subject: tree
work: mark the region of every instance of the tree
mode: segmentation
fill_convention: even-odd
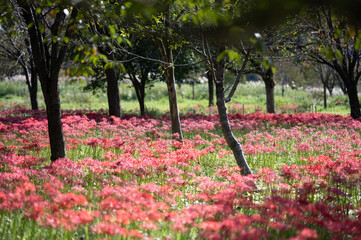
[[[332,73],[334,79],[336,79],[337,84],[340,88],[344,95],[348,95],[347,93],[347,89],[343,81],[337,72],[333,70]]]
[[[193,14],[195,21],[199,23],[200,27],[202,45],[203,49],[201,50],[194,48],[200,55],[204,57],[208,66],[210,76],[216,88],[216,103],[218,111],[219,119],[223,135],[235,158],[237,164],[241,169],[241,173],[244,175],[253,174],[247,162],[240,144],[234,136],[229,123],[226,105],[226,102],[230,101],[240,81],[241,76],[247,63],[248,57],[248,53],[244,60],[241,67],[236,72],[236,78],[227,97],[225,96],[224,75],[226,68],[226,55],[230,59],[228,60],[241,62],[232,50],[226,48],[227,41],[223,39],[220,39],[209,33],[211,27],[206,27],[206,23],[207,19],[204,18],[211,8],[213,12],[214,19],[218,18],[223,19],[223,17],[236,14],[235,9],[239,9],[228,2],[224,2],[220,0],[215,1],[217,2],[204,2],[200,5],[196,6],[196,10]],[[209,45],[209,41],[210,37],[212,41],[212,50]],[[214,26],[214,22],[212,21],[210,26]]]
[[[268,64],[269,65],[265,65],[261,62],[251,57],[250,61],[251,65],[251,69],[245,72],[247,73],[251,73],[256,74],[260,76],[265,85],[266,95],[266,105],[267,113],[274,113],[276,112],[275,107],[274,92],[275,82],[273,78],[273,71],[272,67]]]
[[[351,108],[351,117],[360,119],[361,115],[359,98],[358,100],[357,83],[361,76],[360,59],[361,61],[361,34],[358,29],[351,25],[346,17],[341,17],[333,14],[334,8],[330,5],[325,4],[310,10],[308,15],[301,18],[302,22],[298,26],[298,37],[302,40],[297,42],[297,46],[306,53],[308,57],[312,60],[325,65],[336,71],[346,88]]]
[[[336,83],[336,81],[332,73],[334,71],[329,66],[322,64],[318,63],[317,65],[317,62],[315,66],[313,66],[313,67],[315,71],[319,73],[320,79],[322,83],[323,87],[324,104],[324,108],[327,108],[327,89],[332,97],[332,92],[334,87]]]
[[[216,49],[214,55],[211,54],[207,38],[203,35],[204,41],[204,51],[207,57],[207,62],[209,66],[212,78],[213,81],[216,87],[216,94],[217,102],[216,102],[222,131],[228,145],[231,149],[233,153],[238,166],[241,168],[241,173],[245,175],[252,174],[252,172],[246,160],[241,146],[234,136],[231,129],[229,122],[227,113],[225,92],[224,85],[224,73],[226,68],[225,59],[217,57],[226,50],[224,43],[216,43]],[[231,92],[235,93],[236,86],[239,82],[240,75],[238,75]],[[227,96],[227,101],[230,101],[232,95]],[[242,68],[244,69],[245,63]]]
[[[120,96],[118,82],[119,82],[118,75],[116,72],[115,56],[113,51],[114,47],[112,44],[114,37],[111,33],[115,34],[114,28],[111,24],[106,22],[105,15],[95,15],[94,20],[90,23],[91,35],[96,35],[100,38],[98,38],[97,48],[101,54],[105,56],[105,59],[102,59],[101,62],[105,74],[107,85],[107,96],[108,102],[109,116],[114,116],[120,118],[122,117],[120,103]],[[99,22],[103,23],[101,26]]]
[[[172,133],[177,135],[176,139],[182,140],[183,138],[178,108],[176,88],[175,84],[176,84],[174,69],[173,52],[174,44],[173,46],[172,40],[175,36],[172,36],[172,28],[171,15],[173,16],[171,12],[171,7],[170,2],[167,2],[162,12],[165,15],[162,19],[163,23],[163,33],[159,39],[158,37],[158,43],[163,60],[164,64],[164,68],[165,76],[168,92],[169,103],[171,122]]]
[[[1,26],[0,30],[1,34],[0,45],[0,57],[4,60],[9,60],[19,64],[22,69],[26,79],[26,84],[27,84],[29,93],[31,106],[32,110],[38,110],[37,93],[38,84],[37,73],[34,65],[34,61],[31,52],[30,44],[29,39],[26,35],[27,27],[22,25],[22,22],[17,23],[13,26],[9,26],[5,21]],[[16,13],[18,18],[22,18],[21,17],[18,12],[14,12]]]
[[[65,58],[69,44],[69,41],[73,35],[79,11],[77,7],[70,4],[66,5],[62,3],[54,1],[52,3],[45,1],[13,0],[11,4],[14,12],[18,12],[20,17],[19,21],[27,27],[27,34],[29,39],[35,67],[38,74],[45,102],[48,122],[48,127],[52,161],[66,156],[65,143],[63,133],[61,118],[61,109],[59,95],[59,88],[58,83],[60,70]]]
[[[146,113],[145,106],[145,90],[146,86],[151,80],[155,80],[161,77],[161,72],[159,71],[160,63],[153,60],[161,58],[160,57],[159,49],[154,46],[152,42],[148,39],[140,39],[132,41],[132,46],[130,50],[133,55],[128,56],[132,59],[128,61],[125,59],[124,65],[126,72],[134,87],[139,104],[140,110],[140,115],[144,117]],[[145,56],[148,58],[143,58],[140,56]]]
[[[122,117],[120,103],[120,97],[118,81],[117,74],[114,66],[110,65],[107,65],[107,64],[103,62],[103,67],[105,74],[107,82],[107,96],[108,102],[109,116],[113,116],[121,118]],[[108,61],[114,61],[114,54],[112,53],[112,49],[108,48],[103,49],[105,48],[100,47],[99,49],[101,53],[105,55],[106,56]]]
[[[208,81],[208,105],[209,107],[214,106],[214,84],[211,71],[209,68],[206,72],[206,76]]]

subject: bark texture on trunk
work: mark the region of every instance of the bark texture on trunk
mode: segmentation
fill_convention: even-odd
[[[31,85],[30,95],[32,110],[38,110],[38,103],[37,98],[38,84],[37,73],[35,68],[32,68],[31,73],[31,81],[30,79]]]
[[[122,117],[121,113],[120,102],[120,97],[119,90],[118,81],[115,70],[112,68],[107,68],[109,69],[105,69],[105,73],[107,81],[107,95],[109,111],[109,116],[113,116],[121,118]]]
[[[37,77],[37,73],[35,67],[31,67],[29,71],[28,67],[24,66],[24,71],[26,79],[26,85],[27,83],[29,93],[31,106],[32,110],[38,110],[37,94],[38,82]]]
[[[271,68],[267,70],[263,79],[265,84],[266,90],[266,101],[267,113],[273,113],[277,112],[275,110],[274,91],[275,83],[273,79],[273,73]]]
[[[324,84],[323,88],[323,92],[324,104],[324,108],[327,108],[327,88],[325,84]]]
[[[209,70],[208,69],[207,76],[208,80],[208,84],[209,100],[209,107],[214,106],[214,83],[212,77],[211,71]]]
[[[64,27],[66,29],[63,36],[69,39],[72,35],[74,30],[74,25],[78,12],[77,8],[72,9],[72,13],[67,20],[63,11],[57,12],[51,26],[44,23],[47,19],[37,13],[36,6],[29,1],[17,1],[21,10],[21,14],[24,22],[28,28],[28,32],[30,43],[32,56],[39,79],[44,97],[46,107],[48,123],[48,129],[51,152],[51,160],[54,161],[60,158],[66,157],[66,152],[61,117],[61,109],[58,83],[61,66],[65,59],[68,47],[68,42],[52,41],[54,36],[62,35],[60,29]],[[40,27],[49,27],[49,36],[42,32]],[[51,41],[47,41],[49,38]]]
[[[108,111],[109,116],[114,116],[120,118],[122,117],[121,110],[120,101],[120,97],[118,81],[117,75],[115,70],[113,67],[109,67],[105,69],[105,63],[103,63],[104,70],[106,78],[107,84],[107,95],[108,105],[109,113]],[[113,61],[114,57],[112,53],[111,54],[111,49],[107,48],[107,49],[100,47],[99,50],[102,54],[106,55],[106,56],[109,61]]]
[[[168,41],[167,36],[160,41],[160,49],[163,57],[165,72],[166,81],[168,92],[169,103],[170,113],[171,119],[172,133],[178,135],[175,139],[182,141],[183,139],[179,113],[178,109],[176,87],[174,71],[172,51],[170,44]],[[171,28],[170,23],[170,8],[168,4],[165,14],[165,27],[168,31]]]
[[[48,84],[42,84],[43,93],[46,106],[47,117],[48,121],[48,128],[50,144],[51,152],[51,160],[54,161],[60,158],[64,158],[66,155],[65,140],[64,140],[62,124],[61,119],[61,108],[59,95],[58,82],[58,76],[54,76],[54,78],[47,80]]]
[[[347,86],[347,94],[348,94],[351,111],[351,117],[355,119],[360,118],[361,118],[360,106],[359,97],[358,99],[357,85],[356,81],[353,81],[349,80]]]
[[[168,65],[166,71],[166,80],[168,92],[169,102],[170,112],[171,118],[172,134],[178,134],[179,141],[183,139],[181,126],[178,108],[177,101],[177,97],[174,72],[174,67]],[[169,47],[166,49],[167,61],[164,62],[173,63],[172,52],[170,48]]]
[[[128,73],[129,77],[131,80],[136,93],[136,94],[140,109],[140,114],[141,116],[145,116],[146,115],[145,108],[145,86],[149,72],[144,72],[146,73],[141,74],[141,78],[139,82],[138,78],[135,73]]]
[[[225,62],[223,58],[221,61],[214,63],[215,71],[212,75],[213,80],[216,86],[216,94],[217,102],[216,102],[219,115],[220,122],[223,135],[228,145],[231,149],[234,155],[237,164],[241,169],[241,174],[244,175],[253,174],[247,162],[240,144],[233,135],[229,122],[225,100],[224,89],[224,80]],[[217,56],[225,50],[224,48],[219,48],[217,52]]]

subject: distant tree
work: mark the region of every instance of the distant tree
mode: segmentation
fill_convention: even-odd
[[[26,33],[28,27],[23,26],[23,22],[17,22],[14,26],[10,26],[5,22],[0,22],[1,26],[0,31],[1,35],[0,40],[0,54],[1,60],[6,61],[11,61],[19,65],[21,68],[25,77],[28,88],[30,99],[31,106],[32,110],[38,110],[37,93],[38,84],[37,73],[34,65],[34,61],[32,56],[29,38]],[[19,12],[15,11],[14,13],[18,18],[22,18],[21,17]]]
[[[129,50],[132,54],[128,56],[129,60],[124,60],[124,66],[126,74],[131,81],[133,85],[139,103],[140,111],[140,116],[146,116],[145,103],[145,91],[147,84],[150,84],[150,82],[155,80],[161,78],[160,63],[153,60],[160,59],[160,54],[159,49],[155,46],[153,42],[148,39],[139,39],[132,41],[132,45]]]
[[[324,107],[325,108],[327,108],[327,89],[332,97],[332,93],[334,88],[336,84],[336,78],[335,80],[333,73],[332,75],[333,70],[328,66],[323,64],[317,63],[313,66],[313,67],[315,71],[319,74],[323,87]]]
[[[297,19],[297,31],[294,35],[298,37],[296,44],[301,51],[305,52],[310,59],[317,62],[328,66],[332,69],[337,72],[345,87],[346,87],[351,109],[351,116],[354,118],[360,118],[361,116],[357,87],[357,83],[361,76],[361,69],[360,65],[361,55],[361,35],[357,27],[350,25],[349,20],[345,17],[341,17],[332,13],[335,11],[331,4],[322,4],[321,6],[313,8],[309,11],[307,15]]]
[[[91,34],[98,36],[96,44],[97,44],[97,48],[100,53],[106,57],[100,61],[102,66],[105,74],[105,78],[107,83],[107,98],[108,102],[109,116],[122,117],[120,103],[119,80],[116,68],[116,58],[113,49],[115,48],[112,42],[116,40],[114,40],[115,28],[111,25],[117,23],[111,22],[107,22],[107,19],[105,15],[95,15],[93,20],[90,25]]]
[[[337,84],[340,88],[344,95],[348,95],[346,86],[345,85],[339,74],[335,71],[333,69],[332,74],[334,79],[336,80]]]
[[[274,69],[272,61],[272,58],[276,56],[275,53],[275,49],[278,48],[276,43],[277,41],[273,39],[275,36],[275,34],[271,34],[266,31],[261,32],[263,33],[256,33],[256,39],[251,39],[251,43],[248,43],[247,49],[243,43],[242,48],[243,53],[249,55],[249,64],[248,69],[244,72],[250,74],[250,73],[259,75],[264,83],[266,92],[266,105],[267,113],[275,113],[276,111],[274,96],[274,89],[275,85],[274,76]]]
[[[206,72],[206,74],[208,85],[208,105],[209,107],[214,106],[214,83],[212,78],[212,74],[210,69],[209,68]]]

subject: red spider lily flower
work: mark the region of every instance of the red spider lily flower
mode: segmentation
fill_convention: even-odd
[[[293,240],[304,240],[317,239],[318,237],[317,231],[312,229],[306,228],[305,228],[301,230],[296,237],[290,238]]]

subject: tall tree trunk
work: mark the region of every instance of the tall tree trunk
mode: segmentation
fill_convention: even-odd
[[[145,85],[148,73],[145,74],[141,76],[141,81],[139,82],[137,78],[136,74],[128,73],[129,77],[131,80],[136,93],[136,96],[139,104],[140,110],[140,114],[141,116],[145,116],[146,115],[145,110],[145,102],[144,104],[145,96]]]
[[[180,121],[179,113],[178,111],[177,98],[174,71],[174,67],[170,66],[173,62],[172,54],[172,50],[168,47],[167,46],[165,50],[167,58],[167,61],[164,61],[169,63],[166,67],[166,82],[168,91],[169,103],[171,119],[172,133],[173,134],[178,134],[179,141],[183,139],[181,126]]]
[[[140,91],[139,89],[140,95],[139,103],[140,107],[140,112],[141,116],[145,116],[146,115],[145,108],[145,87],[148,75],[148,72],[146,75],[142,76],[140,87]]]
[[[327,90],[325,82],[323,85],[325,85],[323,87],[323,91],[324,103],[324,107],[326,110],[327,106]]]
[[[145,116],[146,115],[145,108],[145,99],[144,101],[145,97],[144,95],[145,94],[141,95],[139,101],[138,99],[140,108],[140,114],[141,116]]]
[[[29,94],[31,106],[32,110],[38,110],[37,93],[37,73],[34,67],[31,67],[30,74],[28,69],[29,68],[24,66],[24,72],[26,79],[26,83],[28,87]]]
[[[30,79],[31,84],[30,95],[32,110],[38,110],[38,103],[37,98],[38,84],[37,73],[35,67],[32,67],[31,70],[31,81]]]
[[[360,106],[357,90],[357,82],[351,80],[347,82],[347,94],[348,94],[351,111],[351,117],[355,119],[356,119],[361,117]]]
[[[160,41],[160,45],[161,51],[163,57],[165,72],[166,82],[168,91],[169,105],[171,118],[172,134],[176,134],[178,135],[177,139],[181,141],[183,140],[182,132],[178,108],[177,101],[176,87],[174,71],[172,51],[168,41],[168,37],[166,37]],[[170,30],[170,8],[168,4],[165,14],[165,25],[166,29]]]
[[[246,160],[241,146],[234,136],[231,129],[228,118],[226,105],[225,101],[224,90],[224,81],[225,61],[223,58],[221,61],[215,62],[213,66],[211,66],[212,78],[215,83],[216,87],[216,94],[217,102],[216,102],[219,115],[220,122],[223,135],[228,145],[231,149],[234,155],[237,164],[241,169],[241,173],[244,175],[253,174]],[[220,47],[217,52],[217,56],[225,50],[225,47]],[[211,58],[209,51],[208,45],[207,43],[203,45],[205,45],[207,49],[206,51],[209,59]],[[215,73],[213,69],[213,68],[215,68]],[[211,62],[213,60],[208,60]]]
[[[333,96],[333,88],[328,88],[329,94],[331,96]]]
[[[42,90],[45,102],[48,122],[48,130],[50,143],[51,153],[51,160],[54,161],[60,158],[66,157],[65,141],[64,140],[62,124],[61,117],[61,108],[59,94],[58,81],[58,77],[57,75],[50,79],[41,81]]]
[[[109,116],[113,116],[121,118],[122,117],[121,113],[120,102],[120,96],[119,91],[118,80],[114,69],[112,68],[106,68],[105,71],[107,82],[107,93],[109,112]]]
[[[66,27],[63,37],[71,38],[73,33],[75,20],[78,14],[78,8],[73,8],[70,18],[66,19],[63,11],[57,12],[53,24],[52,22],[51,30],[48,36],[44,36],[44,32],[40,31],[40,24],[38,20],[43,19],[43,15],[40,16],[37,12],[35,5],[31,5],[31,1],[17,1],[17,3],[21,9],[21,14],[24,19],[24,23],[28,26],[28,33],[30,41],[31,51],[33,57],[34,65],[38,74],[46,106],[48,125],[48,129],[51,152],[51,160],[54,161],[60,158],[66,157],[66,152],[61,119],[61,111],[58,82],[61,66],[65,59],[68,47],[68,43],[55,41],[45,42],[49,39],[54,39],[55,36],[59,37],[61,27]],[[41,27],[45,27],[43,23]]]
[[[264,76],[264,80],[266,89],[266,101],[267,113],[275,113],[275,106],[274,95],[274,91],[275,83],[273,79],[273,73],[271,68],[269,68],[266,72]]]
[[[120,95],[119,91],[118,80],[116,72],[113,66],[105,69],[105,63],[103,63],[105,75],[106,75],[107,87],[107,96],[108,102],[109,116],[113,116],[121,118],[122,117],[120,103]],[[113,61],[114,57],[109,48],[105,49],[103,48],[99,48],[99,50],[102,54],[106,55],[109,61]]]
[[[208,84],[209,100],[209,107],[214,106],[214,85],[211,72],[209,69],[207,72]]]

